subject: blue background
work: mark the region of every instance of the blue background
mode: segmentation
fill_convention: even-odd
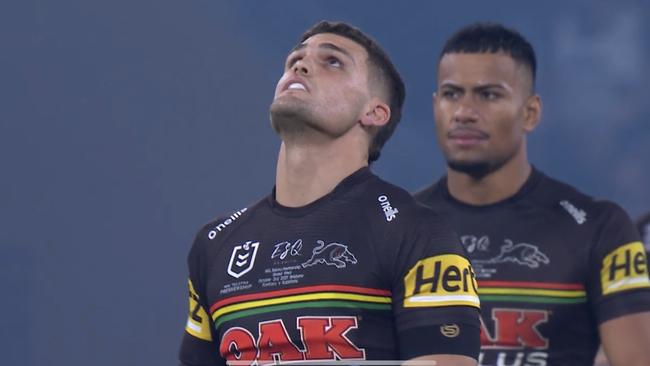
[[[476,20],[498,20],[521,31],[535,45],[539,61],[538,88],[545,104],[542,123],[529,139],[530,158],[539,168],[596,196],[618,201],[633,217],[650,208],[650,91],[650,36],[650,3],[641,1],[455,1],[183,1],[11,0],[0,3],[0,336],[0,362],[4,365],[174,365],[187,311],[185,258],[196,229],[216,215],[243,207],[271,191],[279,140],[268,125],[268,108],[285,56],[303,31],[319,19],[347,20],[373,35],[392,56],[407,84],[407,99],[402,123],[374,169],[379,175],[412,191],[423,186],[445,171],[434,140],[431,105],[437,55],[444,40],[459,27]]]

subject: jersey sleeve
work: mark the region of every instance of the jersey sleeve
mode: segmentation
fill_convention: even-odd
[[[205,259],[201,254],[201,244],[200,235],[197,235],[188,258],[189,275],[188,284],[188,290],[189,308],[187,320],[179,354],[179,358],[181,366],[204,366],[225,365],[225,361],[218,355],[218,348],[216,344],[213,340],[216,339],[209,315],[208,311],[209,307],[206,303],[203,288],[203,284],[201,276],[201,268]]]
[[[595,312],[599,323],[624,315],[650,310],[650,280],[648,272],[645,249],[640,240],[637,230],[628,216],[620,207],[610,204],[602,222],[596,238],[596,243],[590,257],[590,277],[588,283],[588,288],[590,300],[595,305]]]
[[[418,218],[415,225],[406,232],[395,259],[392,299],[401,357],[407,359],[430,354],[454,354],[465,355],[477,359],[480,346],[479,300],[477,292],[477,284],[472,267],[465,255],[458,238],[449,225],[437,215],[427,215],[427,217]]]

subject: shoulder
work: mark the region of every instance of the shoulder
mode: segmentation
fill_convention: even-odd
[[[413,197],[418,201],[428,205],[436,201],[437,198],[441,197],[440,192],[441,194],[441,189],[442,185],[446,181],[446,177],[442,177],[441,179],[426,187],[422,188],[414,193]]]
[[[595,198],[566,183],[550,177],[544,176],[535,199],[539,205],[544,205],[548,208],[558,212],[574,221],[579,225],[586,224],[598,226],[610,220],[620,220],[632,222],[623,208],[617,204],[609,200]]]
[[[207,239],[212,240],[222,233],[225,233],[232,230],[242,222],[244,217],[250,216],[250,212],[254,211],[254,206],[250,207],[244,207],[237,210],[226,213],[213,219],[208,223],[204,225],[200,231]]]
[[[378,178],[374,183],[363,192],[367,200],[372,200],[371,206],[375,206],[370,210],[372,226],[378,229],[379,236],[412,243],[419,242],[427,242],[448,243],[453,247],[458,241],[457,236],[451,225],[445,217],[417,200],[407,191],[402,188]],[[457,251],[455,247],[450,249]]]
[[[419,222],[427,222],[445,220],[438,213],[420,202],[409,192],[402,188],[377,177],[377,179],[366,190],[367,195],[366,199],[374,201],[375,206],[378,206],[384,214],[386,221],[400,223],[404,225],[413,225]]]
[[[255,212],[263,207],[266,202],[266,198],[249,205],[218,216],[214,218],[200,228],[196,234],[189,256],[197,255],[204,250],[208,246],[213,247],[219,243],[221,239],[226,237],[247,221]]]

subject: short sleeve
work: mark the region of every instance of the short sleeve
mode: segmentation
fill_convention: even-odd
[[[608,209],[604,214],[600,229],[597,236],[595,246],[590,257],[590,275],[588,287],[590,300],[595,306],[596,317],[599,323],[624,315],[650,310],[650,283],[645,250],[635,226],[625,212],[619,207],[613,204],[609,204]]]
[[[440,216],[431,215],[425,220],[421,220],[406,232],[395,261],[392,299],[396,325],[399,339],[401,356],[405,359],[431,354],[460,354],[477,358],[480,346],[479,299],[477,292],[477,284],[471,264],[466,257],[456,234]]]
[[[179,355],[181,365],[194,366],[202,366],[225,365],[225,361],[218,355],[218,346],[213,342],[214,334],[208,311],[209,308],[205,301],[201,275],[200,276],[203,260],[200,249],[201,243],[200,236],[197,236],[188,257],[189,276],[188,283],[188,294],[189,304],[188,315]]]

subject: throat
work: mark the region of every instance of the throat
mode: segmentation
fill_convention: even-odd
[[[524,168],[512,171],[501,169],[492,172],[478,177],[465,173],[448,169],[447,186],[450,195],[457,200],[467,204],[479,206],[489,205],[503,201],[517,194],[526,182],[532,171],[532,167],[528,164]]]
[[[284,142],[280,149],[276,173],[276,201],[286,207],[301,207],[309,204],[332,192],[341,181],[356,171],[367,165],[367,158],[350,156],[343,154],[338,151],[331,152],[313,147],[307,148],[288,148]]]

